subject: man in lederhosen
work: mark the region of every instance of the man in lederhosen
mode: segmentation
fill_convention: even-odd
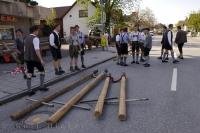
[[[124,29],[123,30],[123,31],[120,35],[120,46],[121,56],[120,65],[124,66],[128,66],[126,62],[128,54],[128,50],[129,36],[127,32],[127,28],[126,28]]]
[[[77,34],[76,33],[75,27],[71,27],[71,31],[69,39],[69,47],[70,63],[70,71],[73,72],[77,70],[78,72],[80,69],[78,66],[78,58],[80,47]]]
[[[173,61],[174,64],[178,62],[179,62],[179,61],[175,59],[174,55],[173,44],[173,34],[172,30],[173,28],[173,24],[170,24],[168,29],[166,33],[164,35],[164,39],[163,40],[165,52],[162,59],[162,62],[169,62],[166,60],[166,56],[169,50],[170,50]]]
[[[80,47],[80,54],[82,66],[82,68],[86,68],[85,64],[84,66],[84,62],[85,48],[85,35],[79,30],[79,26],[77,25],[75,26],[76,34],[77,34]]]
[[[25,70],[24,63],[24,40],[23,31],[21,29],[17,29],[16,32],[16,37],[14,47],[16,48],[15,52],[16,51],[18,58],[20,62],[17,63],[17,64],[21,69],[24,75],[25,80],[26,78]]]
[[[120,34],[117,34],[115,40],[116,38],[116,42],[114,43],[116,43],[117,57],[117,65],[120,65],[121,54],[120,47]],[[120,30],[120,32],[121,32],[121,31]]]
[[[135,27],[133,32],[130,33],[130,38],[132,50],[132,54],[133,60],[131,63],[132,65],[134,63],[139,64],[139,54],[140,46],[138,42],[139,31],[138,31],[136,27]]]
[[[144,32],[142,30],[139,32],[138,41],[140,48],[141,51],[140,62],[144,62],[146,60],[143,59],[144,53],[144,48],[145,36]]]
[[[40,73],[40,89],[38,89],[42,91],[46,91],[49,89],[44,86],[44,81],[45,73],[44,66],[44,62],[41,55],[40,50],[40,41],[38,37],[39,30],[38,26],[32,26],[30,29],[30,35],[28,35],[24,41],[24,59],[26,63],[27,67],[27,85],[29,92],[29,96],[33,95],[36,93],[32,90],[31,89],[31,79],[34,69],[34,67],[36,67]]]
[[[150,29],[149,28],[145,28],[144,30],[145,36],[144,49],[144,53],[145,63],[143,64],[145,68],[146,67],[150,67],[149,61],[150,59],[149,53],[150,53],[152,46],[152,36],[150,34]]]
[[[161,54],[159,58],[158,56],[158,59],[162,59],[164,52],[164,36],[167,31],[167,27],[165,26],[163,26],[163,31],[161,43]],[[167,61],[168,59],[168,54],[167,52],[166,59]]]
[[[181,30],[181,26],[178,26],[177,29],[178,31],[176,35],[175,42],[178,46],[179,51],[180,55],[179,54],[178,58],[183,59],[184,59],[183,56],[183,47],[185,42],[186,44],[187,40],[187,33],[185,31]]]
[[[53,32],[51,33],[49,37],[50,49],[52,54],[53,60],[53,64],[55,71],[55,75],[60,75],[64,73],[65,73],[65,70],[64,72],[61,66],[61,62],[60,62],[62,57],[61,52],[61,40],[59,35],[60,29],[60,25],[55,25]]]

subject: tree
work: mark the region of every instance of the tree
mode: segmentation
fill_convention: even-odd
[[[155,16],[153,12],[150,8],[148,8],[141,10],[139,13],[139,25],[142,27],[146,27],[153,28],[156,22]]]
[[[46,23],[49,27],[53,28],[55,26],[56,12],[54,8],[51,9],[51,13],[46,19]]]
[[[192,29],[196,32],[200,32],[200,11],[196,12],[194,12],[189,15],[189,18],[186,19],[187,22],[186,23],[187,26]]]
[[[105,0],[104,3],[105,1],[103,8],[104,13],[105,11],[106,16],[105,27],[109,33],[111,21],[113,20],[114,22],[118,22],[122,20],[122,15],[125,11],[125,13],[129,13],[134,10],[134,8],[138,6],[140,1],[142,0]],[[102,0],[94,0],[95,3],[98,3],[98,8],[99,8],[97,13],[95,13],[95,17],[93,17],[90,19],[90,23],[97,22],[97,19],[99,22],[100,18],[99,20],[100,15],[99,15],[101,12],[100,1]],[[86,2],[92,2],[89,0],[76,0],[80,3],[88,1]],[[98,17],[97,15],[98,13]],[[115,15],[116,14],[118,15]],[[121,16],[118,16],[119,15]]]
[[[101,21],[101,11],[99,5],[96,9],[96,10],[93,16],[89,17],[88,21],[88,25],[91,29],[94,28],[95,24],[99,24]]]
[[[124,12],[129,13],[131,12],[129,11],[133,11],[135,7],[137,7],[140,0],[107,0],[105,4],[104,10],[106,15],[106,19],[105,26],[109,33],[109,29],[112,16],[113,10],[120,9]]]

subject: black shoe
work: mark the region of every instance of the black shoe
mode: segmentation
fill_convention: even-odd
[[[28,96],[32,96],[35,95],[35,91],[32,90],[28,92]]]
[[[169,58],[167,56],[165,60],[169,60]]]
[[[150,64],[145,64],[142,66],[146,67],[150,67]]]
[[[175,64],[179,62],[178,60],[174,60],[173,63]]]
[[[25,75],[22,77],[25,79],[27,79],[27,76]]]
[[[166,60],[162,60],[162,63],[168,63],[168,61]]]
[[[136,61],[132,61],[131,64],[134,64],[135,62]]]
[[[84,65],[82,65],[82,68],[86,68],[86,66]]]
[[[72,72],[74,72],[75,71],[73,67],[71,65],[70,70]]]
[[[65,71],[61,69],[60,71],[59,69],[59,73],[64,74],[65,72]]]
[[[136,61],[136,64],[140,64],[139,61]]]
[[[118,62],[115,64],[120,65],[120,63]]]
[[[75,70],[80,71],[80,68],[77,66],[75,66]]]
[[[124,66],[128,66],[125,62],[123,65]]]
[[[140,59],[140,62],[144,62],[145,60],[144,59]]]
[[[158,59],[162,59],[161,55],[159,58],[158,56]]]
[[[37,76],[34,74],[31,76],[34,78]]]
[[[181,56],[178,56],[179,59],[185,59]]]
[[[121,64],[119,65],[124,66],[124,63],[122,62],[119,63]]]
[[[61,75],[62,73],[61,74],[58,70],[57,72],[56,70],[55,75]]]
[[[39,90],[42,91],[48,91],[50,89],[46,87],[40,87]]]

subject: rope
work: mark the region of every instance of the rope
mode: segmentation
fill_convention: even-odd
[[[111,83],[117,83],[121,81],[122,77],[125,77],[126,79],[126,75],[127,74],[123,73],[120,78],[115,80],[111,75],[110,73],[107,77],[110,77],[111,81],[113,82]]]

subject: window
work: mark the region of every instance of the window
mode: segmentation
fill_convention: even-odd
[[[10,27],[5,28],[7,27],[0,27],[0,39],[1,41],[6,40],[14,40],[14,28]]]
[[[79,10],[79,18],[86,17],[88,17],[88,10]]]

